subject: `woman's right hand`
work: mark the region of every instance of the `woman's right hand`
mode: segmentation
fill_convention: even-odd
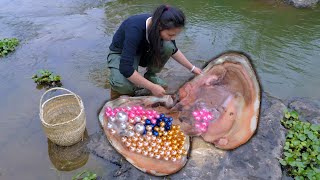
[[[150,90],[151,91],[153,95],[160,97],[164,96],[165,94],[166,93],[164,88],[157,84],[154,84]]]

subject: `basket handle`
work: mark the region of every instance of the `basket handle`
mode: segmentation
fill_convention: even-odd
[[[56,88],[52,88],[46,91],[41,97],[40,101],[40,105],[39,110],[40,108],[40,112],[42,115],[42,107],[44,96],[49,92],[55,90],[60,90],[69,92],[71,95],[75,96],[80,107],[82,106],[82,105],[79,98],[76,94],[69,90],[64,88],[58,87],[54,87]]]

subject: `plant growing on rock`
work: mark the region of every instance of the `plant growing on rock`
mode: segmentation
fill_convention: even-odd
[[[284,147],[283,158],[278,161],[285,167],[285,168],[289,175],[293,176],[296,179],[320,179],[320,125],[312,124],[308,122],[303,122],[299,120],[299,115],[295,110],[290,112],[285,112],[284,118],[281,121],[283,126],[288,129],[285,145]]]
[[[15,47],[19,45],[19,40],[15,38],[5,38],[0,40],[0,57],[4,57],[5,56],[9,53],[15,50]]]
[[[47,70],[39,70],[39,74],[36,74],[32,76],[32,78],[34,81],[36,83],[41,86],[50,86],[48,87],[62,86],[61,81],[61,76],[57,75],[55,75],[51,72]]]
[[[79,179],[86,180],[96,180],[98,178],[97,174],[94,173],[87,170],[85,170],[75,175],[72,179],[73,180],[81,180]]]

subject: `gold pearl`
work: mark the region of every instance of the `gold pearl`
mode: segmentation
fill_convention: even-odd
[[[171,152],[172,155],[176,155],[177,153],[177,151],[173,150]]]
[[[151,131],[152,130],[152,126],[151,125],[147,125],[146,128],[147,131]]]
[[[142,135],[139,133],[135,133],[136,136],[139,137]]]
[[[160,127],[160,131],[162,132],[166,129],[164,127]]]
[[[169,141],[166,141],[164,144],[164,146],[169,146],[170,145]]]
[[[169,157],[168,156],[164,156],[163,159],[167,161],[169,160]]]
[[[173,151],[174,150],[177,150],[179,148],[177,147],[179,146],[176,145],[172,146]]]
[[[149,146],[145,149],[147,149],[148,152],[149,150],[149,152],[153,150],[151,146]]]
[[[159,149],[163,146],[160,145],[158,143],[156,147]]]
[[[176,125],[176,129],[180,130],[180,125]]]
[[[178,149],[177,152],[178,154],[182,154],[183,150],[182,152],[182,149]]]
[[[137,146],[136,143],[132,143],[131,146],[136,147]]]
[[[163,133],[163,136],[167,136],[168,134],[167,130],[166,132],[165,130]]]
[[[165,155],[169,156],[171,153],[171,152],[167,150],[166,152],[165,150]]]
[[[154,141],[158,138],[156,136],[152,135],[151,138],[152,141]]]
[[[165,151],[161,150],[160,149],[159,153],[162,157],[165,153]]]
[[[151,140],[151,136],[146,135],[145,138],[148,142],[149,141]]]
[[[116,132],[116,130],[112,129],[110,129],[111,134],[115,134]]]
[[[170,145],[167,149],[167,150],[171,151],[172,149],[172,147]]]
[[[127,140],[127,137],[121,137],[121,141],[124,142],[128,141]]]
[[[134,142],[138,141],[138,137],[137,136],[133,136],[132,139]]]
[[[182,155],[187,155],[187,152],[184,148],[182,151]]]
[[[141,143],[142,142],[144,141],[144,138],[140,136],[138,139]]]
[[[180,136],[184,136],[184,133],[182,132],[180,132]]]
[[[147,131],[147,135],[152,136],[152,132],[151,131]]]
[[[160,138],[157,138],[156,141],[159,145],[162,141]]]
[[[168,149],[164,146],[160,148],[162,149],[161,150],[165,151],[166,150]]]
[[[128,137],[127,140],[128,142],[132,142],[132,137]]]
[[[147,147],[149,144],[147,141],[143,141],[143,145]]]
[[[155,147],[157,145],[156,142],[152,141],[151,144],[152,147]]]
[[[144,150],[142,151],[144,152],[142,152],[144,156],[147,156],[148,155],[148,151]]]
[[[132,130],[134,129],[134,126],[131,124],[130,123],[127,127],[127,129]]]
[[[161,137],[163,134],[164,133],[160,131],[159,133],[158,131],[159,136]]]
[[[159,131],[159,127],[157,126],[155,126],[154,129],[155,131]]]
[[[132,144],[131,143],[127,141],[126,143],[125,141],[125,146],[128,147]]]
[[[171,140],[172,138],[171,134],[170,136],[169,134],[167,137],[167,140]]]
[[[173,130],[177,129],[176,128],[176,125],[172,125],[171,128]]]
[[[177,143],[177,141],[173,139],[171,142],[171,144],[172,144],[176,145]]]
[[[149,152],[148,156],[149,154],[149,157],[153,158],[151,157],[154,157],[154,153],[153,152]]]
[[[177,160],[179,160],[183,157],[181,155],[176,155]]]
[[[162,141],[166,141],[167,139],[167,137],[165,136],[163,136],[161,137]]]
[[[153,148],[153,150],[151,150],[155,153],[158,153],[159,151],[159,149],[157,148]]]
[[[129,150],[132,152],[134,152],[136,148],[131,146],[130,148],[129,146]]]
[[[164,127],[165,126],[165,122],[161,121],[163,122],[160,122],[160,127]]]
[[[172,130],[168,130],[170,131],[166,131],[168,132],[168,136],[170,136],[174,133],[173,132]]]
[[[162,158],[161,157],[159,154],[155,154],[155,158],[158,159]]]
[[[135,124],[135,120],[132,118],[130,118],[129,121],[129,123],[133,124],[134,122]]]
[[[142,147],[143,145],[143,143],[139,141],[138,144],[137,142],[138,147]]]
[[[136,148],[136,152],[139,153],[143,152],[142,151],[141,148]]]
[[[177,160],[176,157],[171,157],[171,161],[175,162]]]

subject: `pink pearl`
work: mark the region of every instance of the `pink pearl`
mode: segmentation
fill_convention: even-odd
[[[115,112],[111,112],[110,115],[111,116],[115,116],[116,113]]]
[[[154,110],[152,110],[152,114],[154,114],[154,115],[158,113]]]
[[[143,110],[141,110],[141,114],[144,115],[147,113]]]
[[[208,114],[207,117],[209,120],[213,119],[213,116],[210,114]]]
[[[207,128],[206,127],[202,127],[199,129],[203,132],[206,132]]]
[[[195,111],[192,113],[194,117],[198,116],[198,112],[196,111]]]
[[[108,118],[111,114],[108,112],[105,113]]]
[[[202,111],[203,112],[205,113],[208,112],[207,110],[203,108]]]
[[[139,110],[140,110],[144,109],[140,106],[137,106],[138,111]]]
[[[150,110],[146,110],[146,114],[149,115],[151,114],[151,111]]]
[[[203,127],[207,127],[208,125],[208,123],[207,122],[203,122],[202,125]]]
[[[160,118],[160,116],[161,115],[157,114],[156,113],[155,118]]]
[[[148,115],[148,119],[152,119],[154,117],[152,115]]]
[[[198,116],[194,118],[197,120],[195,121],[200,121],[201,119],[202,118]]]
[[[209,120],[206,115],[205,117],[204,115],[203,120],[206,122]]]
[[[151,119],[151,123],[154,124],[156,123],[156,119]]]
[[[134,118],[135,116],[135,114],[134,113],[130,113],[129,116],[130,118]]]
[[[133,110],[135,111],[139,109],[135,106],[133,106],[132,109]]]
[[[201,124],[197,123],[196,125],[195,123],[195,127],[199,129],[201,128]]]

